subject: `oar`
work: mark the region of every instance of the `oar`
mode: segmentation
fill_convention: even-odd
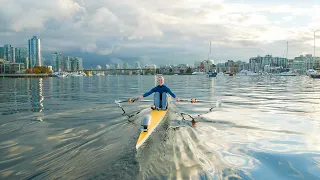
[[[178,101],[185,102],[189,102],[194,103],[199,102],[208,103],[212,103],[213,101],[199,100],[198,100],[194,98],[190,99],[181,99]]]
[[[117,104],[119,108],[121,108],[123,112],[124,115],[125,113],[125,111],[121,105],[121,103],[129,102],[132,103],[136,101],[137,100],[139,99],[133,98],[129,98],[126,100],[115,100],[115,104]]]
[[[121,107],[121,103],[126,103],[141,102],[154,102],[151,100],[140,100],[137,98],[129,98],[125,100],[115,100],[115,104],[117,104],[119,108],[121,108],[123,112],[122,116],[123,115],[126,113],[122,106]]]
[[[189,116],[192,120],[191,122],[193,127],[194,126],[195,126],[197,122],[196,120],[197,119],[188,114],[184,113],[180,113],[182,118],[184,119],[182,120],[186,120],[184,116],[185,115]]]
[[[153,102],[153,100],[140,100],[136,98],[129,98],[126,100],[115,100],[115,102],[116,104],[128,102],[132,103],[135,102]]]
[[[130,103],[137,101],[135,100],[139,100],[136,98],[129,98],[125,100],[115,100],[115,102],[116,104],[128,102],[132,102]]]

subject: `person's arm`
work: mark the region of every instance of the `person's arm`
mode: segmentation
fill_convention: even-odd
[[[176,95],[173,93],[172,92],[170,89],[170,88],[167,87],[167,92],[174,98],[176,98]]]
[[[155,87],[153,88],[148,92],[144,94],[143,93],[143,97],[146,97],[153,93],[155,91]]]

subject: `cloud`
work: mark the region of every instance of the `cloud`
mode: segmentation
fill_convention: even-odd
[[[320,6],[301,2],[297,5],[291,4],[279,4],[275,3],[262,4],[245,1],[241,3],[233,3],[221,0],[208,1],[204,0],[164,0],[160,1],[142,0],[138,1],[134,0],[121,1],[107,0],[58,0],[54,1],[44,0],[17,0],[13,1],[5,0],[0,0],[0,44],[11,44],[15,46],[27,45],[27,40],[34,35],[40,36],[44,54],[59,51],[65,54],[72,53],[89,54],[93,57],[87,60],[89,64],[102,63],[111,63],[117,59],[123,62],[127,61],[132,64],[137,60],[146,63],[162,63],[174,62],[181,63],[185,62],[191,64],[195,61],[207,59],[209,41],[212,41],[213,58],[218,62],[230,59],[239,59],[246,60],[259,53],[269,52],[278,55],[284,54],[278,48],[288,41],[295,45],[292,49],[292,56],[299,56],[298,52],[307,52],[311,44],[314,29],[320,29]]]
[[[292,21],[294,17],[292,16],[284,16],[286,17],[282,17],[283,20],[288,21]]]

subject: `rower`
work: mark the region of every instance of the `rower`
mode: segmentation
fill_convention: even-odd
[[[140,100],[144,97],[146,97],[153,93],[155,93],[154,96],[154,105],[150,107],[153,109],[160,109],[164,110],[167,109],[167,93],[169,93],[172,97],[176,99],[176,101],[179,101],[179,97],[178,99],[175,94],[165,85],[164,84],[164,78],[161,76],[160,75],[157,79],[158,84],[159,85],[153,88],[148,92],[147,92],[141,96],[138,97],[138,100]]]

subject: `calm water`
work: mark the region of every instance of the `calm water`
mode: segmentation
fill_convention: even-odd
[[[295,77],[275,77],[222,76],[212,79],[201,76],[165,76],[165,82],[179,98],[194,98],[213,101],[210,103],[177,103],[173,105],[167,118],[141,149],[135,151],[135,143],[138,137],[140,119],[150,111],[148,102],[139,102],[123,105],[129,115],[144,110],[132,118],[122,115],[122,110],[114,104],[114,100],[139,96],[155,85],[155,76],[107,76],[105,77],[81,77],[33,79],[0,79],[0,179],[179,179],[320,179],[320,80],[311,79],[305,76]],[[195,128],[188,126],[190,118],[183,121],[179,113],[188,113],[199,120]],[[178,121],[186,125],[178,130],[173,130],[170,123]]]

